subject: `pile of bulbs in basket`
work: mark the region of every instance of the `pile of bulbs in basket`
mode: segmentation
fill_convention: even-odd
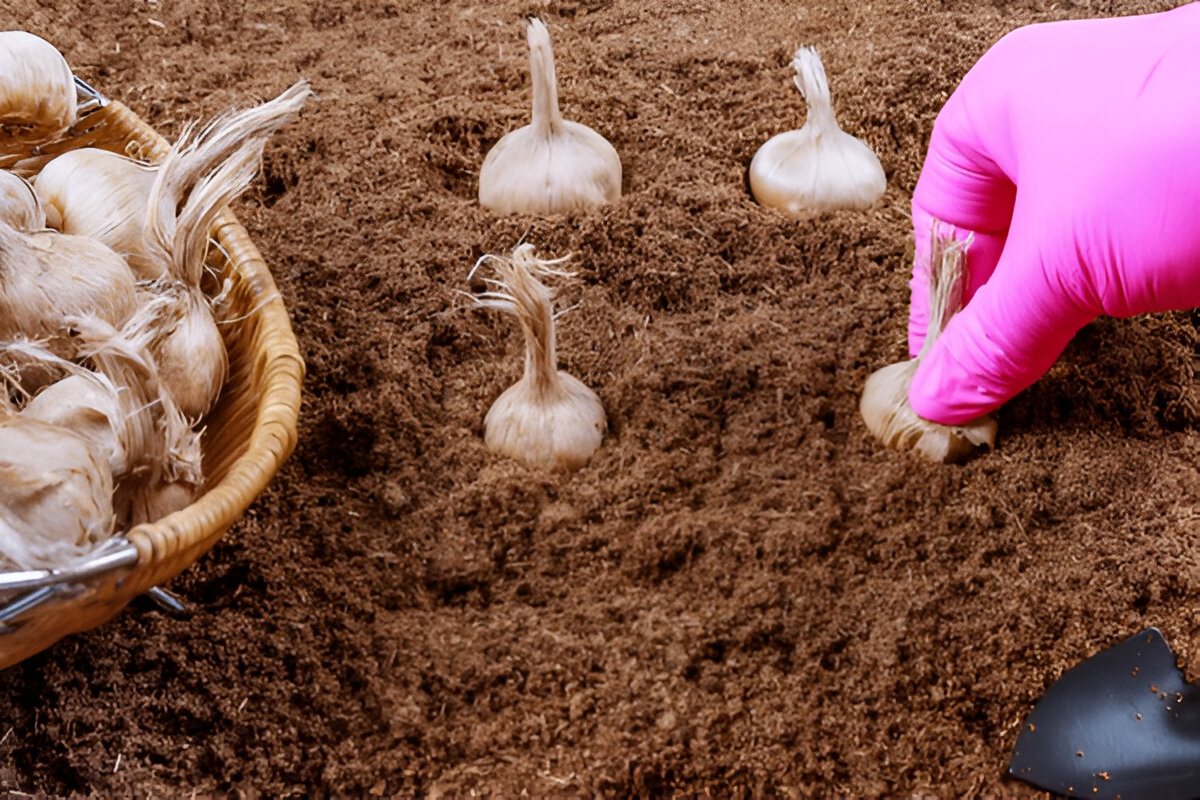
[[[203,291],[211,226],[228,203],[247,188],[259,171],[265,142],[280,126],[295,118],[311,92],[303,81],[266,104],[222,116],[203,127],[188,126],[163,159],[152,164],[96,147],[67,147],[34,170],[0,170],[0,378],[5,390],[0,392],[0,571],[57,568],[71,563],[114,534],[186,507],[197,497],[203,481],[199,425],[217,400],[229,366],[219,327],[222,293]],[[0,32],[0,154],[39,153],[86,125],[77,119],[78,97],[72,70],[54,46],[30,33]]]

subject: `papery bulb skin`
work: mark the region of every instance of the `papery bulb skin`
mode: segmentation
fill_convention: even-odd
[[[46,214],[31,184],[24,179],[11,172],[0,170],[0,220],[17,230],[27,233],[46,229]]]
[[[876,203],[886,190],[886,175],[876,155],[865,142],[841,130],[836,121],[823,66],[816,52],[810,48],[799,48],[792,63],[797,73],[794,81],[809,105],[805,123],[801,128],[774,136],[761,146],[751,161],[749,177],[752,194],[759,203],[798,218],[842,208],[866,208]]]
[[[165,391],[169,392],[183,415],[194,423],[199,422],[216,403],[228,374],[228,356],[222,336],[205,297],[197,290],[189,290],[177,310],[181,312],[175,327],[164,337],[149,348],[158,366],[159,377]]]
[[[31,234],[24,234],[0,223],[0,337],[8,339],[23,334],[34,337],[57,335],[65,316],[93,312],[116,326],[123,323],[137,306],[134,276],[122,258],[101,243],[84,237],[74,237],[48,230]]]
[[[40,338],[59,334],[65,317],[76,314],[94,313],[114,325],[120,325],[132,314],[137,305],[135,281],[132,273],[123,259],[103,244],[85,237],[75,237],[48,230],[25,235],[0,223],[0,338],[9,339],[22,335]]]
[[[131,497],[127,513],[130,527],[145,523],[154,523],[173,513],[189,506],[199,496],[199,489],[186,482],[163,483],[157,481],[141,487]]]
[[[63,428],[39,421],[12,416],[0,422],[0,569],[49,569],[64,566],[88,553],[94,545],[110,537],[115,529],[112,505],[113,481],[107,466],[93,451],[84,439]]]
[[[64,131],[76,121],[77,95],[71,68],[62,54],[49,42],[31,33],[16,30],[0,32],[0,124],[28,125],[47,137]]]
[[[919,361],[913,359],[888,365],[873,373],[866,381],[860,403],[860,413],[868,429],[881,443],[892,449],[917,452],[928,460],[941,463],[952,463],[964,460],[980,447],[994,447],[998,427],[994,417],[986,415],[963,425],[947,426],[921,418],[912,408],[908,400],[908,389]]]
[[[166,276],[166,267],[148,253],[144,232],[147,202],[157,174],[156,168],[142,164],[122,155],[96,148],[80,148],[57,156],[47,163],[33,180],[33,184],[56,229],[64,233],[97,239],[125,257],[139,280],[154,280]]]
[[[601,444],[605,423],[605,414],[597,394],[570,374],[558,371],[555,387],[541,393],[530,378],[523,378],[500,395],[485,417],[485,443],[491,451],[511,457],[531,468],[553,471],[569,471],[581,468]]]
[[[168,446],[165,460],[154,465],[150,475],[139,481],[118,485],[114,497],[114,507],[120,502],[119,519],[124,519],[128,528],[141,524],[157,522],[168,515],[187,507],[199,497],[204,484],[202,468],[202,450],[200,433],[185,427],[177,412],[163,419],[161,428],[166,430],[164,438]]]
[[[501,215],[520,213],[538,215],[578,212],[615,202],[620,199],[622,174],[620,159],[612,145],[595,131],[579,123],[564,120],[558,133],[549,135],[531,125],[506,134],[489,152],[480,171],[479,201],[482,207]]]
[[[97,454],[106,456],[110,471],[117,476],[122,475],[130,469],[130,458],[115,422],[129,412],[122,405],[116,388],[80,375],[70,375],[44,388],[28,401],[20,412],[22,417],[39,420],[68,429],[85,439]]]
[[[177,423],[177,418],[166,419],[166,439],[169,445],[166,462],[157,476],[134,487],[130,490],[129,526],[150,522],[156,522],[168,515],[187,507],[200,496],[204,483],[201,434]]]
[[[530,124],[507,134],[488,152],[479,173],[479,201],[481,206],[497,214],[523,213],[541,215],[581,211],[617,201],[621,195],[622,167],[617,151],[603,136],[585,125],[563,119],[558,106],[554,62],[548,32],[540,20],[530,19],[528,31],[533,95],[533,112]]]
[[[862,209],[872,206],[886,190],[886,177],[875,155],[865,143],[840,131],[822,134],[801,129],[776,135],[761,147],[750,164],[750,184],[753,195],[761,205],[777,209],[792,217],[801,218],[838,209]]]

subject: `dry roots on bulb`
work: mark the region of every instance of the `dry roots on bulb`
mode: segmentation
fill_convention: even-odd
[[[963,424],[951,426],[941,425],[918,416],[909,403],[908,390],[919,363],[951,318],[961,307],[963,287],[966,283],[966,253],[970,240],[960,241],[938,234],[935,225],[930,268],[930,322],[925,341],[917,358],[892,364],[874,372],[865,383],[859,410],[869,430],[886,446],[899,450],[913,450],[931,461],[950,463],[963,460],[979,447],[994,445],[997,429],[996,420],[989,414]]]
[[[527,38],[529,43],[533,106],[531,123],[502,137],[487,155],[479,172],[479,203],[495,213],[555,214],[585,209],[617,201],[621,194],[622,168],[618,153],[603,136],[585,125],[563,119],[558,104],[554,61],[548,32],[544,24],[536,18],[529,21]]]
[[[530,467],[551,470],[572,470],[583,466],[602,441],[606,416],[597,394],[574,377],[557,369],[554,320],[552,309],[554,294],[538,277],[571,275],[553,268],[562,261],[538,260],[531,244],[517,246],[511,257],[485,256],[475,268],[486,262],[495,268],[498,278],[486,280],[490,289],[475,298],[477,304],[514,314],[525,335],[524,373],[521,379],[499,396],[485,417],[485,442],[490,450],[512,457]]]
[[[796,218],[839,208],[865,208],[876,202],[886,190],[886,177],[877,156],[863,141],[841,130],[837,123],[823,66],[815,49],[799,48],[792,62],[797,74],[793,80],[809,105],[805,123],[800,129],[778,134],[763,144],[752,159],[749,175],[752,193],[760,204],[778,209]]]
[[[53,45],[37,36],[23,31],[0,31],[0,123],[31,127],[38,138],[47,138],[65,130],[76,122],[77,94],[71,69],[63,56]]]
[[[196,422],[214,406],[228,371],[228,358],[210,304],[200,289],[212,226],[227,204],[245,191],[258,173],[266,141],[282,126],[297,117],[312,93],[306,81],[299,81],[274,99],[243,111],[223,115],[193,135],[192,127],[185,132],[157,166],[158,173],[147,196],[143,243],[154,272],[167,277],[147,284],[148,292],[171,301],[175,307],[164,309],[152,350],[164,386],[187,416]]]

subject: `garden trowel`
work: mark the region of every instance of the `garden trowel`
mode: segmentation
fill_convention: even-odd
[[[1041,788],[1065,796],[1106,800],[1150,798],[1157,800],[1187,800],[1200,797],[1200,688],[1185,682],[1159,629],[1150,628],[1081,662],[1052,684],[1024,721],[1010,763],[1010,774]]]

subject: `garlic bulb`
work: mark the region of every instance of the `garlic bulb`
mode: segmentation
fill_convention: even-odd
[[[214,405],[228,372],[228,357],[208,299],[200,289],[212,225],[228,203],[245,191],[257,175],[266,141],[279,127],[296,117],[312,93],[306,81],[299,81],[272,101],[216,119],[193,137],[191,128],[181,137],[157,166],[158,173],[146,199],[143,240],[145,258],[164,277],[145,286],[150,294],[175,301],[163,307],[157,337],[151,347],[163,383],[185,415],[198,422]]]
[[[127,473],[134,457],[133,448],[127,446],[127,436],[122,435],[127,423],[125,416],[129,412],[121,392],[106,376],[92,372],[71,362],[61,362],[73,367],[70,374],[41,389],[21,411],[22,416],[69,429],[89,442],[95,452],[104,458],[115,478]]]
[[[126,258],[139,280],[152,280],[164,276],[164,266],[147,257],[143,234],[147,202],[158,170],[120,154],[97,148],[79,148],[59,155],[49,161],[32,181],[37,194],[45,207],[52,227],[64,233],[98,239]]]
[[[966,254],[971,240],[959,241],[938,234],[934,227],[930,274],[930,322],[925,341],[917,358],[892,364],[874,372],[866,381],[860,403],[860,412],[869,430],[886,446],[899,450],[914,450],[933,462],[949,463],[963,460],[978,447],[994,445],[997,429],[996,420],[989,414],[961,425],[946,426],[919,417],[908,402],[908,390],[918,365],[952,316],[961,308],[963,288],[966,284]]]
[[[227,203],[246,189],[258,171],[264,146],[272,133],[296,117],[311,93],[307,82],[301,80],[273,100],[241,112],[223,114],[197,133],[194,126],[188,126],[160,164],[143,164],[126,156],[96,148],[78,148],[51,159],[34,179],[34,187],[47,210],[52,226],[66,233],[95,237],[126,257],[140,280],[158,280],[169,276],[197,286],[203,265],[189,260],[197,251],[197,236],[207,243],[207,226],[197,235],[198,226],[209,224]],[[150,214],[157,214],[157,239],[147,230]],[[180,244],[187,254],[177,256],[173,250]]]
[[[74,358],[77,345],[68,334],[67,318],[92,313],[113,325],[122,325],[138,306],[133,274],[122,258],[100,242],[84,237],[71,236],[50,230],[24,233],[0,221],[0,339],[12,339],[20,336],[49,339],[52,352],[65,358]],[[39,379],[22,370],[21,381],[24,390],[32,392],[41,384]]]
[[[115,529],[112,502],[113,482],[107,466],[84,438],[60,426],[21,417],[3,400],[0,412],[0,569],[49,569],[63,566],[84,555],[96,544],[110,537]]]
[[[154,319],[151,327],[157,333],[150,347],[163,384],[183,413],[194,422],[198,422],[211,408],[218,397],[228,373],[228,357],[223,338],[214,317],[209,299],[198,289],[193,289],[177,282],[164,281],[149,284],[144,297],[169,301],[158,306],[151,306]]]
[[[778,134],[763,144],[752,159],[749,172],[750,185],[754,197],[760,204],[778,209],[793,217],[800,217],[840,208],[865,208],[876,202],[886,190],[886,177],[878,158],[866,143],[840,129],[837,123],[822,62],[814,49],[801,47],[795,54],[792,64],[797,73],[794,82],[808,103],[806,122],[800,129]]]
[[[202,482],[199,436],[163,388],[148,348],[153,336],[153,312],[139,311],[121,331],[91,315],[68,320],[79,346],[79,357],[94,366],[94,370],[63,360],[33,343],[9,342],[4,349],[58,368],[66,377],[47,386],[25,404],[20,416],[68,428],[86,440],[98,456],[105,458],[115,485],[114,511],[123,528],[148,520],[140,510],[152,505],[160,516],[192,502]],[[162,495],[177,499],[183,504],[163,511]]]
[[[512,457],[529,467],[551,470],[573,470],[582,466],[600,445],[605,427],[605,413],[597,395],[575,377],[557,369],[554,319],[552,312],[554,293],[537,278],[548,275],[567,276],[552,267],[562,261],[538,260],[532,245],[519,245],[509,258],[486,255],[475,268],[486,262],[495,268],[499,278],[486,280],[490,289],[475,298],[477,305],[498,309],[515,315],[525,336],[524,376],[499,396],[485,416],[485,443],[491,451]]]
[[[524,213],[545,215],[581,210],[617,201],[621,194],[622,166],[617,152],[603,136],[585,125],[563,119],[558,104],[554,59],[548,32],[543,22],[535,18],[529,21],[527,35],[529,45],[533,103],[531,123],[502,137],[487,154],[479,173],[479,201],[481,206],[499,214]]]
[[[71,69],[62,54],[50,43],[39,37],[24,31],[0,31],[0,124],[24,125],[33,128],[37,134],[48,137],[64,131],[74,124],[76,118],[77,94]]]
[[[19,231],[32,232],[45,229],[47,225],[46,214],[33,188],[28,181],[9,171],[0,170],[0,220]]]
[[[130,504],[124,512],[128,515],[128,524],[130,528],[140,524],[158,522],[167,516],[190,506],[200,494],[199,483],[192,484],[183,479],[164,481],[160,479],[146,486],[130,498]]]

